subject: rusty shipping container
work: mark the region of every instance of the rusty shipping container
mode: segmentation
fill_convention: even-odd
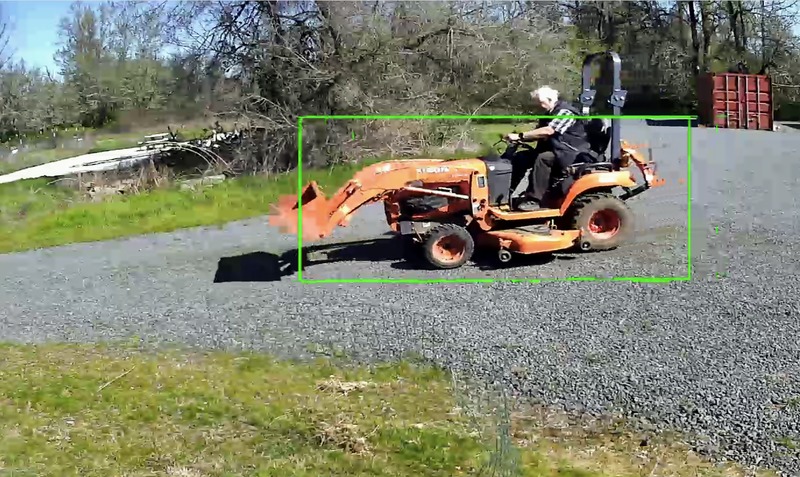
[[[742,129],[773,130],[774,118],[772,86],[770,77],[765,75],[729,73],[712,73],[698,77],[698,102],[699,110],[698,115],[699,123],[711,127]]]

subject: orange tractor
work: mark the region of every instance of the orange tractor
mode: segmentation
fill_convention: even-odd
[[[634,230],[634,218],[625,201],[652,187],[663,184],[663,179],[656,178],[655,165],[620,139],[620,119],[613,118],[609,127],[600,119],[591,119],[586,128],[595,155],[583,155],[584,162],[575,162],[558,181],[552,184],[550,197],[545,199],[547,208],[528,212],[515,211],[512,207],[511,172],[511,154],[523,143],[509,143],[503,156],[458,160],[420,159],[383,161],[364,168],[330,198],[325,198],[316,182],[308,183],[299,196],[283,196],[274,208],[270,224],[293,234],[298,234],[298,207],[302,207],[302,234],[305,241],[318,240],[331,234],[336,227],[348,225],[355,211],[366,204],[383,202],[389,227],[402,236],[416,253],[436,268],[449,269],[460,267],[470,260],[477,246],[496,250],[498,259],[504,263],[511,260],[514,253],[531,254],[573,249],[584,251],[613,249],[627,240]],[[620,84],[620,58],[615,52],[589,55],[584,62],[582,93],[579,99],[587,116],[596,92],[591,87],[591,67],[597,58],[604,57],[610,60],[614,74],[614,88],[609,102],[618,117],[626,95]],[[628,167],[632,161],[643,175],[643,182],[638,184]],[[623,189],[622,195],[613,194],[616,188]]]

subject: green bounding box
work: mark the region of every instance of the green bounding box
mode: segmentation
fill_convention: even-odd
[[[303,277],[303,214],[301,206],[297,211],[297,270],[299,282],[309,284],[341,284],[345,283],[368,284],[392,283],[399,284],[436,284],[440,283],[457,284],[490,283],[539,283],[565,281],[627,282],[644,283],[669,283],[679,281],[690,281],[692,277],[691,209],[692,199],[691,195],[692,175],[691,141],[692,123],[698,117],[689,115],[665,116],[649,116],[627,115],[620,116],[604,115],[580,116],[579,119],[624,119],[647,120],[687,120],[687,153],[686,176],[687,210],[686,224],[687,228],[687,249],[686,276],[598,277],[534,278],[529,279],[519,278],[432,278],[428,279],[388,278],[336,279],[308,279]],[[511,115],[507,116],[489,115],[312,115],[299,117],[297,125],[298,150],[298,160],[297,189],[298,203],[302,203],[300,195],[304,186],[303,171],[303,125],[305,121],[314,120],[326,121],[333,120],[482,120],[530,121],[555,118],[555,116]]]

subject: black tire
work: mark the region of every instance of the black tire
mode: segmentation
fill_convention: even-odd
[[[460,267],[470,260],[474,252],[475,246],[474,241],[470,233],[463,227],[453,224],[442,224],[434,228],[427,236],[423,244],[423,252],[426,259],[432,266],[441,269],[452,269]]]
[[[635,228],[634,216],[626,203],[609,193],[598,193],[581,196],[574,201],[566,218],[566,229],[581,230],[582,234],[581,241],[589,246],[585,251],[601,251],[615,249],[630,238]]]

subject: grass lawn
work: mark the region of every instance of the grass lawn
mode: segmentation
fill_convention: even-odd
[[[132,346],[51,345],[39,346],[3,345],[0,353],[0,475],[67,477],[153,476],[176,477],[245,476],[468,476],[491,475],[599,477],[603,476],[688,475],[743,475],[731,467],[714,468],[676,446],[653,443],[644,449],[636,438],[545,432],[520,416],[514,417],[503,453],[498,453],[496,436],[482,418],[468,418],[451,387],[452,380],[442,371],[408,363],[382,365],[370,369],[350,367],[329,360],[301,363],[281,362],[262,355],[140,350]]]
[[[244,177],[226,181],[215,186],[194,191],[171,188],[136,195],[111,197],[101,202],[93,203],[79,200],[77,193],[47,185],[48,178],[0,185],[0,253],[82,242],[102,240],[147,233],[163,232],[194,226],[216,225],[269,213],[270,206],[280,195],[297,193],[297,174],[284,174],[270,178]],[[361,166],[343,166],[326,170],[304,171],[304,180],[316,180],[330,193],[350,178]]]

